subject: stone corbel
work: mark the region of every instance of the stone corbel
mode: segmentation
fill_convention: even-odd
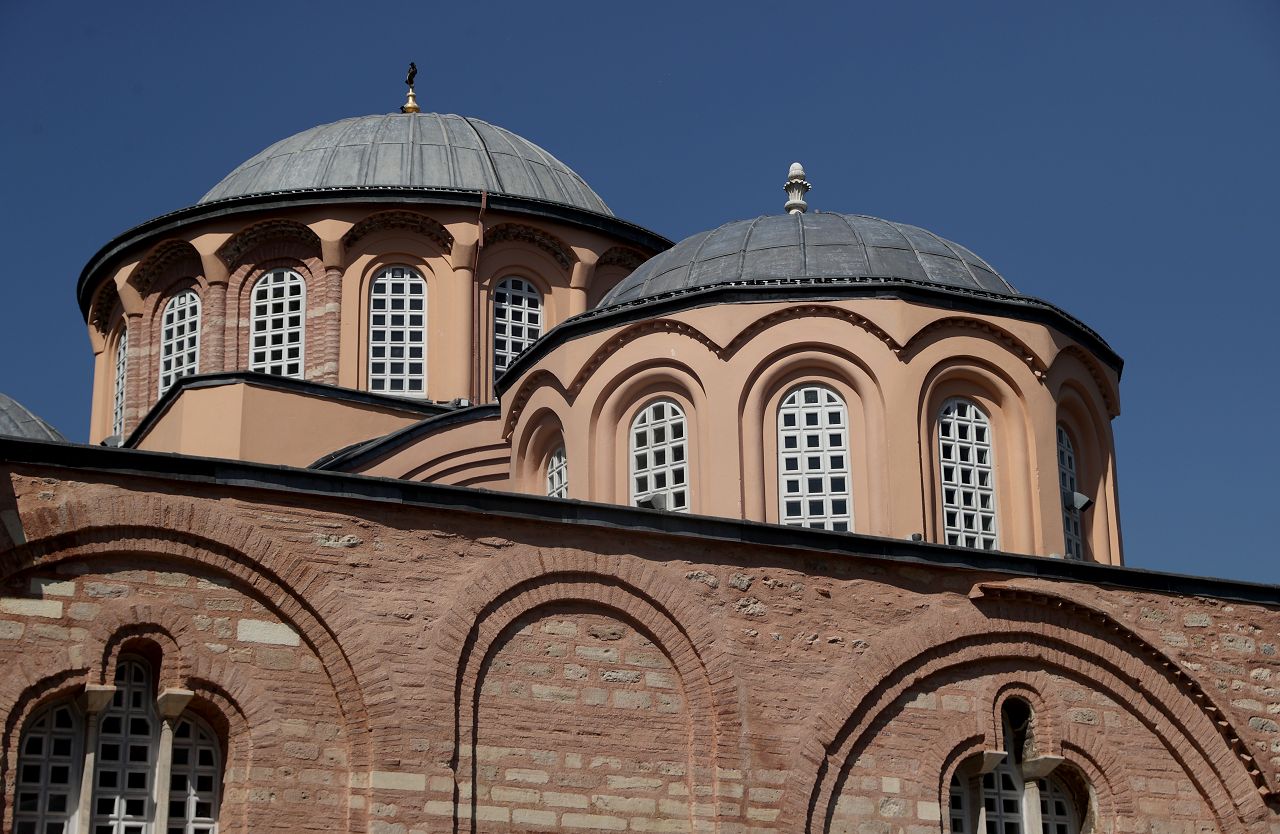
[[[157,711],[161,718],[170,721],[179,717],[195,694],[192,690],[169,687],[159,693],[156,700]]]
[[[1023,761],[1021,768],[1024,779],[1028,781],[1036,780],[1046,777],[1064,761],[1063,756],[1043,755]]]
[[[80,697],[80,705],[87,714],[95,715],[103,711],[110,703],[117,689],[114,685],[91,684],[85,684],[84,690]]]
[[[981,775],[993,772],[998,765],[1006,758],[1007,752],[1000,750],[983,750],[981,753],[981,759],[978,772]]]

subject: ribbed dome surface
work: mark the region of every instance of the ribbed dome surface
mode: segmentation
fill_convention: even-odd
[[[0,436],[6,436],[27,439],[67,442],[65,437],[50,425],[21,404],[0,392]]]
[[[452,115],[419,113],[362,116],[315,127],[277,142],[237,167],[201,199],[201,203],[247,195],[317,189],[388,187],[449,189],[506,194],[563,204],[610,216],[612,212],[580,176],[540,147],[504,129],[476,119]]]
[[[824,213],[771,215],[731,223],[692,236],[644,263],[606,295],[598,307],[681,291],[728,283],[855,278],[907,280],[1005,295],[1018,295],[1017,291],[987,263],[967,249],[918,227],[866,216]]]

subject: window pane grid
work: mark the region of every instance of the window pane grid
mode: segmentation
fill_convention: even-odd
[[[645,407],[634,419],[631,427],[630,450],[631,501],[633,505],[654,494],[664,494],[667,498],[667,509],[680,512],[688,512],[689,507],[686,424],[684,414],[677,404],[669,400],[658,400]]]
[[[568,498],[567,483],[567,457],[564,447],[559,447],[549,458],[546,469],[546,488],[548,497]]]
[[[791,392],[779,406],[778,433],[779,517],[782,524],[847,532],[853,527],[849,477],[847,413],[843,400],[828,387],[813,385],[799,388]]]
[[[253,290],[251,316],[252,326],[250,352],[250,370],[259,372],[296,378],[303,378],[305,299],[305,284],[300,275],[289,269],[277,269],[266,274],[258,281]]]
[[[427,286],[425,280],[413,269],[398,266],[385,269],[375,280],[370,289],[369,328],[369,389],[376,392],[419,398],[426,397],[426,318]]]
[[[169,819],[166,823],[166,834],[214,834],[216,827],[221,773],[219,748],[214,736],[202,723],[191,717],[184,715],[175,727],[173,743],[173,756],[170,783]]]
[[[1067,559],[1084,560],[1080,510],[1075,507],[1074,495],[1077,489],[1076,460],[1072,443],[1063,426],[1057,425],[1057,450],[1060,487],[1062,500],[1065,547],[1065,555]]]
[[[945,540],[947,544],[994,551],[998,545],[991,432],[987,415],[974,403],[961,399],[950,399],[944,403],[938,419],[939,467]]]
[[[93,834],[144,834],[152,817],[151,784],[158,733],[148,670],[141,662],[122,659],[118,665],[112,704],[102,713],[91,809]]]
[[[162,396],[177,379],[198,372],[199,357],[200,299],[194,291],[184,290],[169,300],[164,308],[162,319],[159,391]]]
[[[125,399],[127,384],[128,330],[122,327],[119,335],[115,357],[115,387],[113,399],[113,411],[112,434],[117,435],[123,434],[125,406]]]
[[[59,704],[45,710],[29,722],[22,734],[14,798],[14,829],[17,834],[70,834],[71,817],[77,806],[80,781],[82,728],[78,714],[67,704]]]
[[[514,359],[542,334],[542,295],[530,282],[519,278],[506,278],[497,286],[494,296],[494,323],[493,348],[495,377],[509,366]]]
[[[987,834],[1022,834],[1022,784],[1006,758],[993,771],[982,776],[982,793]]]
[[[1076,828],[1073,810],[1073,804],[1057,779],[1038,779],[1040,798],[1042,834],[1075,834]]]

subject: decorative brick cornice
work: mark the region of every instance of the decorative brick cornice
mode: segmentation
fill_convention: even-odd
[[[111,318],[119,303],[118,290],[113,280],[107,280],[98,291],[92,306],[91,323],[103,335],[107,334]]]
[[[348,249],[362,238],[376,232],[391,230],[405,231],[428,239],[443,253],[451,254],[455,238],[442,224],[424,214],[410,211],[387,211],[374,214],[355,224],[342,238],[343,249]]]
[[[129,281],[140,295],[144,296],[166,276],[185,277],[199,275],[203,270],[198,252],[189,242],[181,240],[169,240],[160,244],[148,255],[131,275]]]
[[[989,322],[964,316],[952,316],[936,320],[922,328],[913,335],[901,349],[901,355],[906,358],[919,349],[919,345],[931,334],[947,329],[976,331],[979,337],[999,342],[1026,364],[1036,379],[1044,382],[1049,370],[1029,346],[1009,332]]]
[[[280,219],[273,219],[260,222],[240,231],[221,246],[217,252],[218,257],[230,268],[234,268],[249,251],[265,243],[281,239],[301,242],[318,255],[320,250],[320,239],[313,231],[304,225],[295,221]]]
[[[597,268],[609,266],[617,266],[632,271],[645,262],[647,258],[639,252],[627,247],[616,246],[609,249],[602,254],[597,262]]]
[[[486,246],[505,241],[515,241],[530,244],[550,255],[561,268],[568,270],[575,259],[569,253],[568,249],[561,241],[541,230],[527,225],[511,223],[503,223],[487,230],[484,236],[484,242]]]

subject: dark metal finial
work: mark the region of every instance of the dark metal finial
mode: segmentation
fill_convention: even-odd
[[[416,63],[410,62],[408,72],[405,81],[406,85],[413,88],[417,73]]]

